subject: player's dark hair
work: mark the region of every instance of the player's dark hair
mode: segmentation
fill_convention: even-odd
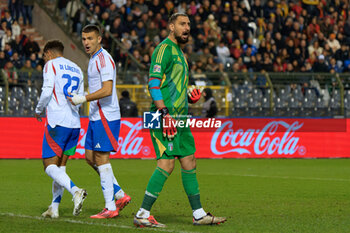
[[[86,25],[82,30],[82,32],[86,33],[95,32],[97,33],[97,35],[101,36],[101,32],[99,27],[98,26],[93,24],[88,24],[90,25]]]
[[[171,24],[169,23],[174,23],[179,16],[180,16],[188,17],[188,15],[184,13],[176,13],[172,14],[169,18],[168,23]]]
[[[45,53],[50,50],[51,51],[55,51],[61,53],[59,54],[63,54],[64,50],[64,46],[62,42],[58,40],[51,40],[47,42],[44,47],[43,52]]]

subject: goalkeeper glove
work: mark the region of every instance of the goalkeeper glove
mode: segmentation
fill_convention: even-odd
[[[199,88],[193,85],[188,89],[188,99],[189,103],[195,104],[193,103],[195,103],[199,100],[201,96],[201,92],[203,91],[203,87],[201,87]]]
[[[170,142],[173,138],[174,138],[177,133],[177,129],[175,125],[176,125],[176,120],[175,120],[170,116],[168,108],[164,107],[165,108],[159,109],[159,111],[162,115],[163,125],[163,137],[167,137]]]

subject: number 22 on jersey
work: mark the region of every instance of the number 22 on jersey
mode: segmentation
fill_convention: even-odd
[[[68,92],[68,88],[72,85],[73,85],[71,89],[70,93],[73,93],[73,91],[78,90],[79,85],[80,81],[78,77],[69,75],[70,74],[63,74],[62,77],[63,79],[67,79],[67,82],[63,88],[64,95],[65,95],[67,99],[67,96],[72,97],[72,95],[69,95]],[[73,80],[74,81],[76,82],[74,86],[73,84]]]

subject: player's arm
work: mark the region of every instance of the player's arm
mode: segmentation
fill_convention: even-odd
[[[42,92],[38,103],[35,110],[35,117],[36,117],[38,121],[42,121],[40,116],[48,104],[52,96],[54,86],[55,74],[54,67],[52,63],[53,62],[47,62],[47,63],[44,68],[43,77],[43,83]]]
[[[113,89],[113,81],[111,80],[106,81],[102,82],[102,88],[95,92],[87,95],[84,97],[86,97],[86,101],[92,101],[104,98],[104,97],[108,97],[108,96],[112,95]]]
[[[148,88],[153,101],[157,108],[158,109],[160,109],[166,107],[164,103],[162,94],[160,88],[167,68],[171,63],[172,56],[171,53],[171,49],[169,45],[163,44],[161,47],[152,54],[151,63],[149,73]]]
[[[71,95],[67,96],[67,99],[72,103],[70,99],[72,97],[75,95],[84,96],[84,76],[82,70],[80,69],[81,78],[80,81],[79,87],[77,91],[76,90],[76,94],[74,93]],[[79,108],[81,107],[81,104],[77,104],[79,105],[75,105],[76,106]],[[69,94],[71,94],[70,92]],[[74,106],[74,104],[72,105]]]
[[[151,96],[156,107],[161,114],[163,121],[163,136],[168,138],[170,141],[177,134],[177,130],[173,123],[175,120],[170,116],[168,108],[165,106],[162,94],[160,90],[161,84],[163,80],[165,72],[167,68],[171,63],[172,56],[171,55],[171,51],[169,47],[164,43],[152,56],[149,76],[148,87]]]
[[[100,72],[100,74],[102,82],[102,88],[97,91],[93,93],[91,93],[85,96],[81,95],[73,95],[73,97],[69,99],[73,105],[82,104],[82,103],[97,100],[112,95],[114,86],[113,85],[114,72],[115,66],[112,62],[113,61],[108,61],[105,57],[105,62],[103,67],[99,64],[98,64]]]

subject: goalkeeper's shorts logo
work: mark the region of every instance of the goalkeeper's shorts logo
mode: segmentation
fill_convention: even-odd
[[[173,151],[173,149],[174,147],[172,142],[168,143],[168,149],[169,151]]]

